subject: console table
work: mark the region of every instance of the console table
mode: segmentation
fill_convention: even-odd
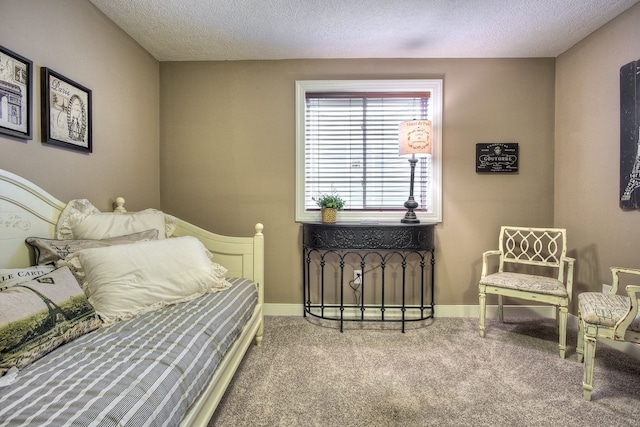
[[[334,223],[303,223],[302,227],[303,235],[303,294],[304,316],[311,315],[319,318],[339,321],[341,333],[344,321],[395,321],[401,323],[401,330],[405,333],[405,322],[426,320],[434,317],[434,271],[435,267],[434,224],[375,223],[369,224]],[[352,291],[359,296],[359,302],[346,303],[345,291]],[[361,270],[360,282],[354,279],[354,270]]]

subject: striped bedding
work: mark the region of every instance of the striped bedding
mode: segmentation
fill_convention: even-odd
[[[20,371],[17,382],[0,390],[0,426],[176,426],[207,384],[220,361],[254,311],[258,295],[253,283],[245,279],[229,279],[233,287],[219,293],[209,294],[195,300],[147,313],[139,317],[96,330],[59,348]]]

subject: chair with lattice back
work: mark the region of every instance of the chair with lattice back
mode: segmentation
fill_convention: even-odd
[[[561,359],[565,357],[566,345],[566,332],[568,308],[572,294],[574,259],[566,256],[567,245],[566,230],[561,228],[541,228],[502,226],[499,237],[499,249],[484,252],[481,278],[479,282],[479,303],[480,309],[479,318],[480,336],[485,337],[486,294],[498,294],[498,309],[500,322],[504,322],[503,297],[512,297],[556,306],[556,325],[559,337],[559,350]],[[491,268],[495,269],[497,264],[497,272],[490,273]]]
[[[584,361],[583,384],[583,400],[590,400],[593,389],[593,380],[596,344],[597,338],[606,338],[610,340],[640,344],[640,315],[638,315],[638,309],[640,294],[640,285],[627,284],[622,290],[622,281],[640,281],[640,269],[612,267],[612,284],[609,292],[583,292],[578,295],[578,308],[579,326],[578,339],[576,351],[580,362]],[[621,294],[626,291],[626,295],[618,295],[619,289]]]

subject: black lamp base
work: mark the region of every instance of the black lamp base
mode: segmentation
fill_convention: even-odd
[[[401,223],[420,223],[420,221],[417,217],[414,211],[419,205],[413,198],[411,195],[408,200],[403,204],[407,209],[405,216],[401,219]]]
[[[405,217],[401,219],[401,223],[420,223],[420,221],[416,216],[414,212],[407,212],[405,215]]]
[[[411,171],[410,188],[410,194],[408,200],[404,203],[404,207],[407,208],[407,211],[404,218],[401,219],[401,223],[420,223],[420,221],[417,217],[414,211],[419,205],[415,200],[413,196],[415,167],[418,160],[417,160],[413,154],[412,157],[408,159],[410,164]]]

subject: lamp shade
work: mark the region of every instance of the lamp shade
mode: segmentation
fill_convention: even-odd
[[[432,123],[430,120],[411,120],[399,123],[399,155],[409,155],[424,156],[432,153],[432,143],[431,139]]]

